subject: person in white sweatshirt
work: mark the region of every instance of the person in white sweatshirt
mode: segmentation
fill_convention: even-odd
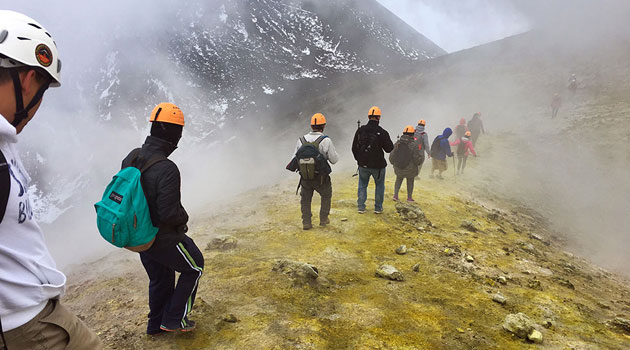
[[[101,341],[71,312],[58,301],[64,291],[67,278],[57,268],[45,244],[43,234],[34,218],[29,191],[30,178],[20,159],[17,148],[18,136],[37,111],[47,88],[60,86],[60,72],[61,66],[55,42],[47,31],[36,21],[17,12],[0,10],[0,240],[0,349],[16,350],[37,349],[104,349]]]
[[[323,114],[317,113],[311,117],[311,132],[305,135],[298,140],[295,151],[296,161],[299,156],[299,152],[304,144],[316,145],[320,155],[322,156],[321,164],[313,164],[318,166],[316,174],[310,179],[302,176],[300,181],[301,189],[301,208],[303,224],[303,229],[308,230],[312,229],[312,214],[311,209],[312,199],[315,191],[321,195],[321,203],[319,219],[320,219],[320,226],[325,226],[330,223],[329,216],[332,199],[332,184],[330,176],[331,169],[329,163],[334,164],[338,162],[339,158],[332,141],[328,136],[323,133],[326,125],[326,119]]]

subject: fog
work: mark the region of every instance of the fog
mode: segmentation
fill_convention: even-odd
[[[33,16],[53,34],[61,51],[63,87],[47,92],[42,108],[20,138],[23,159],[41,180],[38,206],[44,225],[53,254],[62,266],[95,259],[113,250],[97,235],[93,205],[129,150],[141,145],[148,132],[148,114],[155,104],[176,96],[190,123],[173,158],[182,171],[183,203],[192,215],[192,228],[213,207],[250,189],[294,178],[283,169],[301,132],[307,132],[309,115],[321,111],[329,117],[328,130],[342,154],[342,164],[334,169],[342,174],[354,167],[348,148],[356,123],[372,104],[384,108],[383,126],[395,137],[404,126],[426,118],[431,138],[463,117],[470,119],[473,112],[482,111],[487,127],[499,150],[480,145],[484,171],[478,171],[476,185],[540,210],[568,240],[567,245],[597,262],[619,270],[630,262],[623,248],[630,240],[623,218],[628,209],[630,190],[627,182],[628,158],[620,152],[611,158],[600,152],[613,146],[628,151],[628,145],[592,138],[587,133],[564,134],[564,130],[605,91],[621,90],[627,81],[628,41],[626,23],[630,7],[623,1],[510,2],[473,0],[445,3],[436,1],[380,1],[404,17],[406,21],[448,51],[456,51],[528,30],[533,32],[479,49],[467,50],[423,64],[401,80],[386,74],[374,77],[354,75],[325,93],[271,107],[276,112],[257,116],[253,120],[270,121],[268,125],[250,121],[227,122],[208,107],[207,95],[196,95],[198,87],[169,66],[168,59],[138,49],[133,40],[150,40],[159,45],[173,26],[172,14],[189,11],[176,1],[137,1],[131,3],[119,0],[95,3],[71,1],[19,3],[7,7]],[[107,57],[112,54],[134,70],[156,71],[167,90],[138,91],[138,107],[127,111],[118,106],[97,105],[93,97],[107,72]],[[561,90],[565,101],[560,120],[548,121],[550,97]],[[574,99],[566,95],[566,81],[572,72],[577,73],[582,87]],[[110,113],[115,122],[104,122],[103,118]],[[406,90],[392,90],[389,83]],[[119,50],[109,51],[113,42]]]

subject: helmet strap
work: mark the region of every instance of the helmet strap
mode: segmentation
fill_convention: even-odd
[[[28,112],[38,104],[41,100],[45,92],[49,87],[50,83],[50,79],[40,87],[40,88],[26,107],[25,109],[22,94],[22,85],[20,80],[18,71],[15,69],[11,69],[10,74],[13,80],[16,104],[16,111],[12,125],[17,128],[20,123],[28,118]]]

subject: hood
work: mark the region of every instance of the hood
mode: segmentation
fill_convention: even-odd
[[[451,136],[452,134],[453,133],[451,128],[446,128],[443,133],[442,135],[447,138]]]
[[[400,137],[400,141],[407,142],[413,142],[414,140],[414,136],[412,135],[404,134]]]
[[[147,150],[161,154],[167,157],[171,155],[177,148],[177,147],[166,141],[154,136],[148,136],[142,148]]]
[[[460,121],[460,123],[458,124],[462,125],[466,125],[466,120],[465,118],[461,118]]]
[[[16,143],[17,141],[17,133],[15,127],[10,124],[4,117],[5,116],[0,115],[0,141],[5,141],[9,143]]]

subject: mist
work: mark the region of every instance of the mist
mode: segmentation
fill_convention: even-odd
[[[224,11],[195,13],[174,1],[128,3],[121,1],[93,4],[76,1],[38,2],[7,6],[37,19],[55,36],[63,63],[62,88],[49,90],[35,119],[20,136],[20,144],[27,167],[39,178],[36,207],[54,256],[62,266],[94,260],[113,250],[98,236],[93,206],[129,151],[140,146],[149,132],[148,115],[155,104],[168,100],[179,104],[190,123],[173,158],[182,172],[183,203],[193,217],[191,228],[215,207],[248,190],[295,178],[283,170],[298,137],[308,131],[308,119],[314,112],[323,112],[331,120],[327,128],[343,158],[334,172],[351,175],[355,167],[348,148],[357,123],[371,105],[379,105],[385,113],[381,123],[395,138],[404,126],[426,118],[430,138],[479,110],[490,133],[486,138],[500,138],[504,150],[485,149],[481,140],[479,165],[486,170],[478,172],[476,185],[505,195],[543,212],[567,241],[567,246],[606,266],[620,270],[630,262],[623,248],[630,240],[622,215],[627,212],[630,189],[627,182],[628,158],[619,152],[609,158],[587,134],[577,139],[557,131],[568,127],[568,114],[601,96],[601,92],[614,90],[627,85],[616,73],[624,71],[628,40],[625,22],[630,7],[621,1],[589,2],[497,2],[474,0],[449,4],[404,1],[382,2],[427,37],[454,55],[418,62],[406,72],[371,74],[360,72],[348,74],[334,84],[315,79],[294,83],[294,96],[304,93],[305,97],[283,99],[281,92],[256,103],[270,106],[253,115],[230,114],[221,105],[232,103],[209,92],[200,93],[200,82],[173,67],[168,57],[160,57],[158,51],[147,52],[136,43],[149,41],[157,47],[168,44],[169,32],[187,23],[174,23],[173,14],[195,17],[210,26],[222,26],[221,12],[231,17],[230,7]],[[135,96],[123,96],[131,103],[109,105],[103,92],[118,84],[117,77],[139,77],[148,71],[158,78],[146,91],[140,81]],[[565,119],[548,121],[548,104],[555,91],[563,92]],[[574,100],[565,95],[567,78],[575,71],[582,87]],[[481,48],[459,51],[526,31],[531,32]],[[248,88],[238,83],[235,92]],[[361,53],[367,57],[371,54],[368,47]],[[607,146],[627,148],[610,142]],[[262,144],[266,151],[257,152]],[[393,90],[390,84],[404,90]]]

